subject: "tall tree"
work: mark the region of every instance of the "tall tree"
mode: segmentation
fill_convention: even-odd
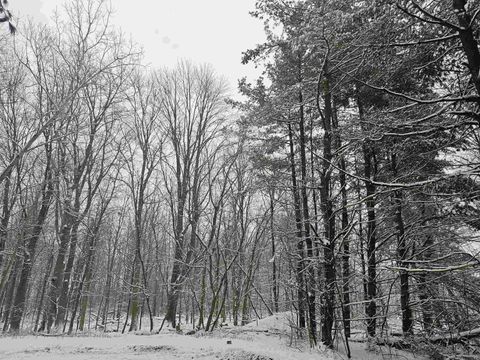
[[[165,71],[158,73],[158,81],[160,101],[161,115],[165,122],[165,132],[168,146],[172,152],[172,163],[168,165],[173,173],[173,181],[168,185],[168,191],[171,197],[171,207],[173,222],[174,246],[174,261],[169,288],[166,321],[175,327],[178,301],[181,288],[186,276],[190,270],[190,265],[197,240],[195,234],[199,214],[198,201],[203,180],[204,160],[208,148],[213,145],[224,116],[224,103],[225,87],[223,82],[215,74],[212,69],[206,66],[195,66],[187,62],[180,62],[174,71]],[[190,223],[185,215],[188,200],[193,204],[193,216]],[[185,235],[189,227],[192,235],[188,242]]]
[[[161,160],[163,141],[163,135],[161,130],[158,92],[155,87],[154,77],[147,78],[139,73],[133,77],[128,98],[132,122],[131,126],[128,126],[125,140],[126,150],[123,154],[125,166],[127,170],[127,185],[133,205],[135,249],[135,257],[133,263],[133,277],[131,307],[131,320],[130,331],[137,330],[138,322],[140,294],[143,292],[150,316],[150,331],[153,331],[153,316],[150,304],[150,297],[148,293],[146,268],[142,253],[146,232],[146,227],[148,204],[151,200],[153,193],[151,189],[152,177]]]

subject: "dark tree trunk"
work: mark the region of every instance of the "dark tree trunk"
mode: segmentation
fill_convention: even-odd
[[[2,199],[3,205],[2,216],[0,224],[0,270],[2,270],[2,266],[4,257],[4,254],[7,237],[7,230],[11,212],[10,194],[11,182],[11,175],[13,168],[7,171],[7,173],[5,178],[5,182],[3,196],[3,201]]]
[[[74,286],[71,287],[70,292],[68,298],[69,299],[71,312],[68,330],[68,334],[72,333],[81,298],[81,296],[85,279],[85,271],[84,271],[87,258],[87,255],[84,255],[76,261],[75,269],[73,272],[74,277],[72,283]],[[89,242],[85,240],[82,243],[81,254],[88,254],[89,248]]]
[[[183,185],[184,181],[179,180],[177,186],[178,186],[177,193],[179,198],[176,218],[174,230],[175,230],[175,243],[174,260],[172,272],[170,280],[169,292],[167,298],[167,309],[164,321],[169,322],[174,329],[176,326],[176,317],[179,293],[181,289],[181,274],[183,261],[184,247],[184,212],[186,197],[186,193],[183,189]]]
[[[351,332],[351,311],[349,303],[350,303],[350,285],[349,287],[351,273],[350,270],[350,255],[349,222],[348,210],[347,207],[348,203],[346,173],[346,164],[345,157],[341,154],[339,162],[339,177],[341,197],[341,216],[342,252],[342,299],[343,307],[342,312],[345,337],[349,339]],[[336,107],[334,106],[332,121],[332,127],[335,134],[335,145],[336,149],[340,149],[342,145],[339,129]]]
[[[52,278],[51,281],[51,285],[48,296],[47,323],[47,331],[49,332],[56,318],[58,309],[58,302],[62,289],[64,274],[64,263],[68,248],[73,221],[73,209],[71,206],[71,200],[67,198],[64,204],[64,210],[61,227],[60,236],[60,242],[57,255]]]
[[[302,225],[302,217],[300,203],[300,196],[298,192],[295,158],[292,127],[290,123],[288,125],[289,137],[290,161],[292,184],[292,189],[294,201],[295,216],[297,244],[297,254],[298,258],[297,263],[297,288],[298,311],[299,321],[298,326],[301,328],[305,328],[306,324],[306,299],[304,273],[304,261],[305,257],[304,248],[303,230]]]
[[[180,278],[181,264],[181,256],[182,252],[179,245],[176,245],[175,258],[171,277],[170,282],[170,287],[169,292],[167,298],[167,310],[165,318],[166,322],[170,323],[173,328],[177,327],[176,326],[176,317],[177,309],[179,294],[181,288],[181,284],[179,282]]]
[[[111,292],[113,275],[117,249],[121,227],[120,222],[116,230],[114,243],[113,245],[113,249],[111,257],[109,257],[107,267],[108,271],[107,274],[104,297],[105,299],[104,309],[102,317],[102,325],[105,325],[107,320],[110,303]]]
[[[465,9],[468,0],[453,0],[452,5],[457,17],[460,27],[458,31],[463,50],[467,58],[469,71],[471,76],[472,81],[475,86],[478,95],[480,95],[480,52],[478,47],[478,43],[473,32],[472,21],[472,17]]]
[[[364,171],[366,194],[366,198],[365,202],[367,209],[367,247],[366,251],[367,259],[367,304],[366,308],[367,324],[367,332],[370,337],[374,337],[376,332],[376,311],[377,313],[376,300],[377,289],[376,280],[376,222],[375,203],[376,187],[373,181],[375,178],[375,164],[373,144],[368,140],[364,140],[362,146],[364,161]],[[362,130],[366,133],[365,124],[365,118],[363,104],[359,95],[357,95],[357,103],[359,111],[360,123]]]
[[[88,243],[87,257],[85,263],[84,275],[83,276],[82,281],[79,285],[79,291],[78,295],[81,300],[80,302],[79,325],[79,330],[83,331],[84,329],[88,305],[90,297],[89,292],[91,287],[93,266],[95,261],[95,251],[97,236],[98,228],[90,230],[92,233],[88,235],[87,243]],[[74,317],[72,313],[72,320]]]
[[[304,234],[307,256],[306,260],[307,278],[307,285],[306,283],[308,314],[309,331],[310,339],[315,346],[317,342],[316,306],[315,301],[316,295],[315,291],[316,287],[313,245],[310,228],[311,227],[309,211],[308,196],[307,188],[308,186],[307,172],[306,149],[307,138],[305,132],[305,120],[303,98],[303,93],[301,89],[299,92],[299,128],[300,136],[299,140],[300,144],[301,172],[301,195],[303,215],[303,220]],[[302,84],[302,73],[301,62],[300,60],[299,73],[299,83]]]
[[[133,272],[131,288],[130,293],[131,298],[130,301],[130,317],[131,321],[130,323],[129,332],[138,330],[138,320],[140,300],[141,289],[140,270],[140,249],[136,248],[135,252],[133,268]]]
[[[10,274],[9,279],[7,283],[6,290],[6,296],[5,300],[3,317],[4,325],[3,330],[4,332],[8,331],[9,321],[12,309],[12,304],[15,294],[15,288],[16,286],[18,273],[20,272],[22,266],[22,262],[20,258],[15,254],[15,258],[13,268]]]
[[[68,305],[68,297],[70,281],[71,276],[74,263],[75,255],[77,246],[78,238],[78,228],[79,224],[76,220],[71,229],[70,242],[70,246],[68,258],[63,277],[62,285],[60,289],[60,293],[58,303],[58,310],[57,315],[55,321],[55,326],[59,329],[63,328],[64,323]]]
[[[413,321],[412,310],[410,304],[409,277],[407,269],[408,265],[406,262],[408,251],[406,240],[404,220],[403,217],[403,195],[401,190],[396,190],[394,193],[394,200],[395,220],[397,231],[397,244],[398,264],[401,269],[400,272],[400,300],[402,316],[402,330],[404,336],[408,336],[413,335]],[[394,175],[397,176],[397,165],[396,154],[392,154],[392,166]]]
[[[336,272],[335,269],[335,220],[333,203],[331,191],[331,178],[333,155],[332,156],[333,136],[332,131],[333,113],[332,98],[328,68],[328,62],[325,62],[323,72],[324,80],[319,79],[317,91],[317,107],[322,117],[324,131],[323,140],[323,161],[320,179],[321,188],[320,192],[321,204],[321,209],[325,233],[324,250],[324,265],[325,287],[323,306],[322,342],[328,347],[333,348],[333,337],[332,330],[334,323],[335,310],[334,308]],[[323,94],[325,106],[324,112],[321,110],[319,101],[321,94]]]
[[[274,228],[274,201],[275,191],[273,188],[270,192],[270,217],[271,215],[270,224],[271,241],[272,249],[272,291],[274,308],[275,312],[279,312],[279,289],[277,277],[277,267],[276,252],[276,248]]]
[[[46,292],[48,285],[48,281],[53,265],[54,256],[52,250],[52,252],[49,258],[47,267],[45,275],[42,284],[40,299],[37,309],[37,315],[34,328],[34,332],[38,330],[38,326],[40,319],[41,316],[45,316],[44,309],[44,300]]]
[[[435,297],[431,290],[433,287],[431,283],[432,276],[425,272],[423,272],[418,275],[419,298],[421,305],[423,328],[426,333],[430,335],[432,333],[434,322],[434,313],[431,298]],[[432,234],[427,234],[425,240],[420,248],[418,259],[421,261],[430,261],[433,256],[433,252],[434,240]],[[422,217],[432,216],[427,211],[425,204],[422,208]]]

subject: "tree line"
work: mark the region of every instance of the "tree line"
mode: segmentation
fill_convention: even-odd
[[[479,323],[478,173],[480,82],[480,59],[477,18],[480,8],[477,1],[377,1],[258,0],[252,15],[265,23],[266,42],[244,52],[241,60],[262,66],[264,75],[252,83],[245,79],[238,81],[242,100],[228,99],[227,83],[209,66],[182,61],[173,69],[152,70],[142,65],[142,52],[111,25],[111,11],[103,0],[76,0],[67,4],[53,26],[29,24],[14,38],[6,35],[1,39],[3,84],[0,94],[1,173],[0,274],[1,317],[4,331],[74,332],[93,328],[118,331],[155,330],[154,320],[163,313],[161,326],[213,330],[225,323],[240,325],[273,313],[290,311],[297,336],[332,347],[339,338],[347,347],[354,334],[365,332],[369,340],[396,346],[411,346],[420,339],[431,346],[455,343],[474,353]]]

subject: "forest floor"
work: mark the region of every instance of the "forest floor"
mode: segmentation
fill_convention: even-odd
[[[346,359],[344,351],[336,352],[320,348],[312,349],[305,343],[292,340],[290,327],[284,314],[278,314],[242,327],[229,328],[225,327],[210,333],[198,333],[194,335],[184,335],[167,330],[155,335],[141,333],[124,335],[113,333],[93,333],[71,336],[34,336],[0,337],[0,359],[11,360],[43,359],[54,360],[88,360],[92,359],[109,360],[124,360],[129,359],[142,360],[153,359],[157,360],[184,359],[221,360],[334,360]],[[370,360],[383,359],[414,359],[413,355],[395,350],[379,349],[375,352],[367,352],[365,343],[351,342],[352,359]]]

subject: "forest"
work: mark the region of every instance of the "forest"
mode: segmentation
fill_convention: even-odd
[[[0,324],[1,337],[37,334],[51,336],[89,333],[184,332],[205,334],[245,325],[276,314],[289,314],[289,337],[323,351],[341,350],[355,358],[353,343],[419,352],[432,359],[470,359],[480,355],[480,28],[478,0],[257,0],[251,15],[265,26],[265,38],[255,47],[238,54],[239,62],[254,64],[263,71],[258,79],[239,78],[235,96],[224,77],[211,66],[181,59],[175,68],[146,67],[141,48],[111,23],[112,5],[106,0],[68,0],[49,26],[31,21],[14,26],[15,1],[8,7],[4,0],[0,6],[1,35],[0,40]]]

